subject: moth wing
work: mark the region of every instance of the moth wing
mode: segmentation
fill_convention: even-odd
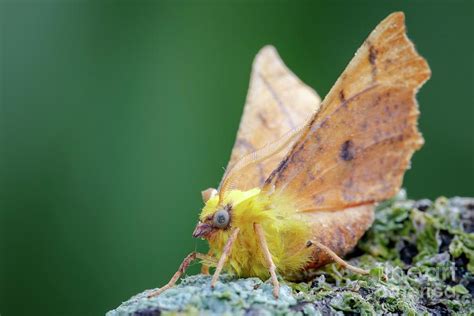
[[[430,76],[430,70],[426,61],[416,52],[412,43],[405,34],[404,13],[398,12],[390,15],[378,25],[363,44],[322,103],[320,111],[314,115],[308,125],[295,142],[292,148],[266,181],[263,190],[272,193],[291,197],[299,210],[333,210],[371,203],[389,198],[395,194],[400,188],[405,170],[409,167],[409,162],[412,155],[423,143],[423,139],[417,128],[418,106],[415,97],[417,91]]]
[[[274,47],[265,45],[258,53],[253,63],[249,88],[243,113],[234,146],[232,150],[230,160],[226,169],[228,172],[240,160],[245,156],[255,152],[259,149],[278,140],[291,131],[299,127],[306,121],[318,110],[321,100],[317,93],[305,84],[286,67]],[[262,186],[265,180],[285,155],[287,151],[280,151],[268,159],[248,166],[245,170],[245,176],[235,177],[233,184],[238,189],[245,190]]]

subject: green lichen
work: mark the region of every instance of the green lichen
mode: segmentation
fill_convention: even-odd
[[[349,257],[352,264],[371,270],[369,276],[363,276],[339,269],[333,263],[320,270],[312,281],[300,283],[282,282],[281,295],[277,301],[273,298],[271,285],[256,278],[236,279],[226,275],[222,276],[216,288],[210,290],[210,277],[201,275],[187,277],[177,286],[152,299],[146,299],[148,291],[138,294],[112,311],[108,312],[108,316],[117,315],[194,314],[265,315],[317,315],[357,313],[362,315],[385,314],[401,314],[474,315],[474,198],[439,198],[434,202],[426,200],[416,201],[406,200],[403,191],[394,199],[378,206],[375,222]]]

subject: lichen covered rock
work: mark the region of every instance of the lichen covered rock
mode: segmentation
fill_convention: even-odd
[[[110,312],[107,316],[118,315],[198,314],[261,315],[289,314],[308,315],[359,313],[368,315],[398,313],[413,315],[420,314],[435,314],[439,315],[456,314],[474,314],[474,198],[440,198],[433,202],[426,200],[416,201],[406,200],[402,191],[398,197],[379,206],[374,224],[349,257],[351,263],[371,271],[371,275],[363,276],[339,269],[333,264],[317,271],[313,280],[303,283],[291,283],[282,281],[281,295],[278,300],[273,299],[271,283],[255,278],[240,279],[227,275],[222,276],[215,289],[210,289],[210,276],[198,275],[184,278],[179,285],[152,299],[146,297],[150,290],[137,295]]]

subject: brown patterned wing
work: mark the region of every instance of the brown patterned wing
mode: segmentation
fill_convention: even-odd
[[[390,15],[378,25],[361,47],[322,103],[320,111],[315,115],[287,155],[266,181],[263,189],[274,194],[283,194],[294,199],[299,210],[332,210],[372,203],[392,197],[400,188],[405,170],[409,167],[410,158],[414,152],[422,146],[423,139],[417,128],[418,108],[415,96],[418,90],[431,74],[427,62],[416,52],[412,43],[405,34],[404,14],[399,12]]]
[[[273,46],[266,46],[260,50],[255,59],[253,65],[247,98],[236,139],[227,168],[227,172],[244,156],[254,152],[268,144],[280,139],[284,134],[300,126],[312,116],[319,107],[320,103],[320,98],[314,90],[307,86],[287,68]],[[282,151],[268,159],[248,166],[245,170],[245,174],[234,178],[233,184],[236,188],[244,190],[262,186],[265,180],[288,151]]]

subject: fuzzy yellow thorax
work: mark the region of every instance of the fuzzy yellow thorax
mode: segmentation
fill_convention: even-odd
[[[260,189],[256,188],[248,191],[232,190],[225,194],[224,199],[220,204],[218,195],[209,199],[204,207],[200,216],[201,221],[212,215],[221,207],[225,205],[230,205],[230,228],[218,230],[208,238],[211,252],[215,257],[219,258],[223,248],[230,234],[232,228],[237,227],[241,230],[234,244],[229,259],[225,267],[227,271],[246,277],[253,276],[265,279],[269,277],[268,269],[256,235],[254,229],[254,223],[260,224],[264,230],[269,249],[278,272],[283,275],[288,275],[300,271],[309,262],[312,250],[305,247],[306,243],[310,238],[310,230],[307,224],[300,215],[290,204],[283,200],[272,200],[265,194],[260,194]]]

